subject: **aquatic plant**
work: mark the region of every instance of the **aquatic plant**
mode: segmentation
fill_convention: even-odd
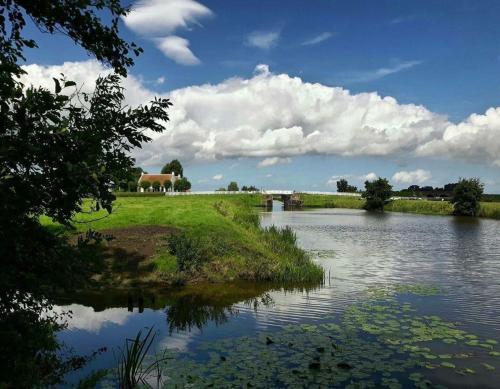
[[[215,387],[219,388],[240,387],[387,387],[393,388],[410,387],[440,387],[446,374],[469,376],[481,373],[481,378],[493,380],[491,374],[497,369],[500,353],[497,349],[497,341],[493,339],[483,339],[460,328],[458,324],[445,321],[436,315],[421,315],[410,303],[400,301],[402,295],[412,294],[427,297],[438,293],[437,288],[423,285],[399,285],[393,288],[376,288],[369,298],[348,307],[342,316],[311,324],[289,325],[278,331],[261,333],[255,336],[218,340],[204,343],[196,351],[196,360],[190,359],[188,355],[176,354],[176,360],[165,369],[169,378],[165,383],[166,388],[201,387]]]
[[[118,365],[116,373],[117,382],[119,389],[133,389],[143,385],[147,387],[153,387],[150,383],[151,380],[156,380],[155,388],[160,386],[162,378],[162,365],[169,358],[165,355],[161,356],[155,355],[151,363],[146,359],[156,336],[156,332],[153,332],[152,326],[143,337],[141,329],[134,339],[126,339],[124,349],[120,350]]]

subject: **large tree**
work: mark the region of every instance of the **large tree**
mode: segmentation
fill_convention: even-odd
[[[180,175],[182,178],[183,174],[183,168],[181,163],[176,159],[175,159],[170,162],[164,165],[164,166],[161,171],[162,174],[166,174],[175,173],[175,175]]]
[[[174,182],[174,191],[179,192],[185,192],[191,189],[191,183],[187,180],[188,179],[184,177],[180,179],[179,179]]]
[[[342,193],[353,193],[357,191],[357,187],[349,185],[348,181],[345,179],[341,179],[337,181],[337,192]]]
[[[83,198],[89,198],[95,209],[103,208],[111,213],[114,197],[111,190],[117,180],[125,179],[133,163],[128,151],[150,140],[145,134],[145,128],[159,133],[165,129],[162,123],[168,120],[167,109],[171,103],[166,99],[156,99],[146,106],[126,107],[119,77],[127,75],[127,68],[133,64],[132,54],[139,54],[141,49],[124,41],[118,34],[119,20],[129,11],[117,0],[0,0],[0,292],[0,333],[9,340],[0,344],[0,386],[27,387],[56,384],[66,366],[56,355],[58,346],[50,329],[57,328],[56,322],[40,313],[49,307],[53,290],[75,289],[89,270],[89,262],[85,261],[85,246],[74,247],[39,224],[40,216],[45,215],[64,225],[71,225],[72,217],[83,209]],[[97,79],[94,93],[81,93],[75,83],[62,77],[54,80],[54,90],[21,84],[19,76],[25,73],[21,66],[25,61],[25,48],[36,48],[36,42],[22,34],[27,20],[31,20],[37,28],[49,34],[63,33],[100,61],[110,66],[116,73]]]
[[[477,216],[480,209],[480,201],[484,191],[484,186],[477,177],[469,179],[461,178],[457,184],[453,188],[453,196],[451,200],[453,204],[455,215],[472,216]]]
[[[385,204],[388,202],[392,195],[392,187],[389,183],[387,179],[383,178],[379,178],[373,181],[365,181],[365,190],[363,193],[362,197],[366,199],[365,209],[370,210],[378,210],[383,211]]]

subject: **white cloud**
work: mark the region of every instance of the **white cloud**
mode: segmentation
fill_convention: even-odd
[[[217,174],[213,176],[212,179],[218,181],[222,180],[223,179],[223,175],[221,174]]]
[[[189,48],[189,40],[176,36],[169,36],[164,38],[159,38],[155,40],[158,48],[168,57],[180,64],[187,65],[196,65],[200,63],[200,61],[193,53]]]
[[[199,24],[199,19],[209,16],[213,14],[210,9],[196,1],[192,0],[143,0],[138,2],[132,7],[132,11],[127,16],[123,18],[126,26],[135,32],[145,35],[154,36],[160,36],[172,33],[179,28],[188,28],[193,24]]]
[[[165,81],[165,77],[163,76],[161,76],[156,79],[156,83],[160,85],[164,83]]]
[[[214,15],[210,9],[196,1],[192,0],[143,0],[136,3],[129,14],[123,18],[126,26],[135,32],[145,36],[155,41],[158,48],[168,57],[180,64],[185,65],[194,65],[200,63],[198,59],[189,48],[189,40],[171,34],[180,28],[186,29],[195,24],[199,25],[199,19]]]
[[[302,41],[302,45],[310,46],[311,45],[316,45],[329,39],[332,37],[333,37],[333,33],[329,32],[324,32],[310,39],[306,40],[303,43]]]
[[[399,62],[389,67],[384,67],[373,70],[362,72],[357,72],[350,74],[347,78],[347,82],[365,82],[372,81],[406,70],[410,69],[422,63],[422,61],[418,61],[414,60],[414,61]]]
[[[266,158],[258,163],[258,167],[262,168],[265,167],[273,166],[279,164],[288,164],[292,162],[291,158],[285,157],[287,158],[273,157],[269,157],[271,158]]]
[[[268,173],[268,175],[267,173],[265,177],[267,178],[271,178],[274,176],[270,173]]]
[[[269,49],[275,46],[280,36],[280,31],[253,31],[247,36],[246,40],[246,44],[250,46],[256,47],[262,49]]]
[[[185,87],[163,95],[170,98],[174,104],[170,111],[170,120],[167,124],[167,131],[161,134],[148,134],[155,139],[143,148],[134,150],[133,155],[141,166],[159,165],[165,161],[174,158],[186,160],[212,160],[243,157],[284,158],[300,155],[385,156],[398,155],[455,158],[500,164],[500,108],[490,108],[483,114],[474,114],[462,122],[454,123],[422,106],[411,104],[401,104],[391,97],[383,97],[374,92],[352,94],[346,89],[308,82],[285,74],[272,74],[266,65],[260,65],[256,74],[247,79],[235,77],[219,83]],[[108,74],[108,70],[95,61],[69,62],[56,66],[29,65],[22,67],[29,73],[21,79],[53,89],[52,77],[58,77],[61,72],[79,84],[84,83],[84,90],[92,91],[97,74]],[[146,88],[133,74],[123,81],[127,103],[133,106],[150,101],[156,93]]]
[[[357,178],[361,181],[373,181],[377,179],[378,177],[377,173],[371,172],[364,175],[358,176]]]
[[[398,183],[413,184],[420,184],[432,178],[432,176],[430,172],[422,169],[418,169],[414,171],[401,171],[397,172],[393,175],[392,180]]]

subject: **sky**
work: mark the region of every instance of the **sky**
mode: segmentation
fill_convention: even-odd
[[[181,161],[194,190],[214,190],[233,181],[266,189],[335,191],[337,179],[344,178],[360,188],[366,179],[385,177],[398,189],[412,184],[440,186],[463,177],[480,177],[489,193],[500,193],[500,2],[496,0],[431,0],[427,1],[369,0],[266,1],[256,0],[142,0],[130,3],[133,11],[120,22],[120,33],[124,39],[138,43],[144,50],[123,82],[127,103],[131,105],[146,104],[156,96],[169,97],[173,104],[164,134],[152,134],[153,141],[134,151],[137,164],[152,173],[159,172],[163,164],[176,157]],[[111,72],[65,36],[44,34],[29,24],[25,33],[37,40],[40,48],[27,51],[24,82],[53,88],[52,78],[62,73],[92,91],[96,77]]]

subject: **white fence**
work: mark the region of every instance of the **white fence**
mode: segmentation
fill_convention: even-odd
[[[168,196],[178,196],[201,195],[231,195],[252,194],[275,195],[290,195],[295,193],[300,194],[323,195],[333,195],[344,196],[359,197],[362,195],[359,193],[346,193],[332,192],[310,191],[304,191],[282,190],[262,190],[260,191],[203,191],[181,192],[166,192],[165,195]]]

